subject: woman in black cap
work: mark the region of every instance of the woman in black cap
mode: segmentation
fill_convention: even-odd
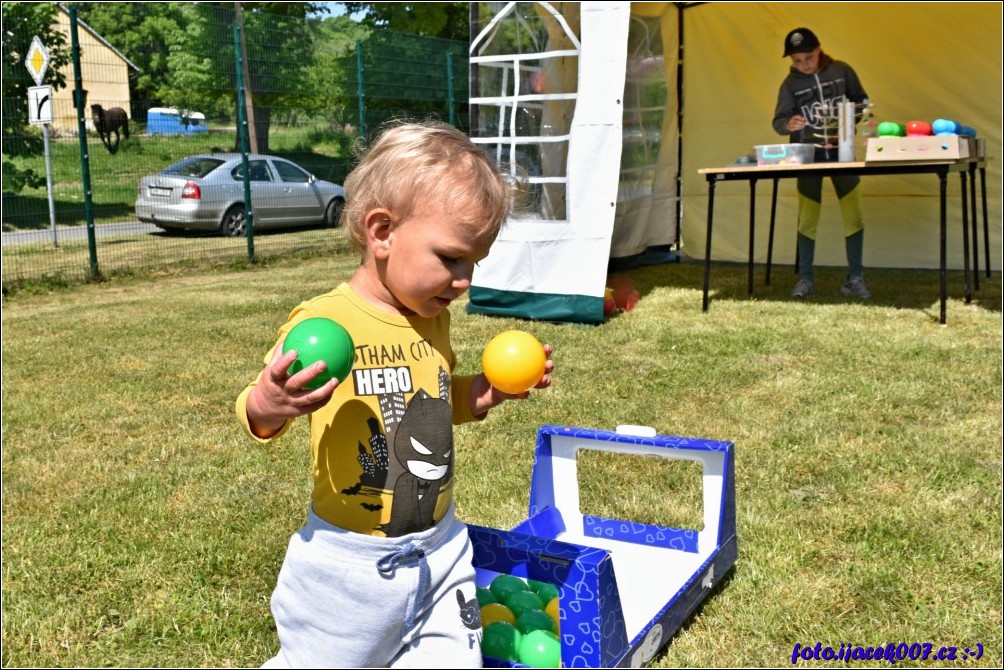
[[[784,57],[790,57],[792,64],[789,73],[781,85],[772,124],[776,132],[789,135],[791,143],[816,144],[815,162],[833,162],[839,157],[836,143],[828,140],[837,136],[831,122],[837,118],[840,103],[851,101],[860,105],[867,101],[867,95],[855,72],[848,64],[834,59],[822,52],[818,38],[810,29],[802,27],[790,31],[784,41]],[[843,217],[848,267],[847,279],[840,293],[862,299],[872,297],[863,280],[863,219],[860,206],[860,177],[856,175],[832,175],[831,180],[837,194]],[[791,295],[801,300],[813,292],[813,267],[816,232],[820,218],[822,187],[822,176],[800,176],[796,179],[799,198],[798,235],[799,279]]]

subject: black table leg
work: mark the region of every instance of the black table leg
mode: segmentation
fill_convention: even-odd
[[[711,259],[712,237],[713,212],[716,180],[713,176],[709,175],[708,179],[709,189],[709,194],[706,235],[706,247],[703,290],[703,296],[702,311],[708,311]]]
[[[766,264],[766,268],[765,285],[769,286],[771,280],[772,252],[774,240],[776,209],[777,197],[779,178],[774,178],[771,205],[768,246]]]
[[[987,208],[986,185],[986,168],[982,164],[979,169],[981,180],[982,209],[983,215],[984,241],[985,261],[985,270],[987,279],[991,277],[990,251],[989,246],[989,229]]]
[[[978,226],[978,221],[976,191],[976,167],[975,163],[970,163],[969,168],[969,180],[971,212],[972,238],[972,247],[973,291],[980,291],[979,279]]]
[[[946,324],[947,318],[946,312],[947,294],[947,266],[946,221],[947,170],[938,173],[940,185],[940,322],[942,325]]]
[[[754,290],[754,262],[755,208],[755,197],[756,179],[750,179],[749,225],[749,245],[748,268],[748,295],[752,297]]]
[[[963,249],[965,292],[965,303],[970,304],[972,300],[972,295],[970,277],[969,246],[968,200],[967,187],[967,174],[964,170],[959,172],[961,185],[962,224],[963,230]]]

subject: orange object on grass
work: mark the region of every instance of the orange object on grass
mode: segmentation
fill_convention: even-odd
[[[626,312],[634,308],[639,301],[640,295],[638,291],[627,276],[612,276],[608,278],[608,286],[612,287],[613,291],[613,299],[617,308]]]

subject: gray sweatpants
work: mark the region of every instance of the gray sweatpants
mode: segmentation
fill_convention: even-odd
[[[394,538],[380,538],[349,532],[327,523],[309,510],[307,523],[290,540],[270,603],[281,648],[262,668],[363,667],[481,667],[481,625],[476,595],[472,548],[465,525],[455,518],[453,507],[433,529]]]

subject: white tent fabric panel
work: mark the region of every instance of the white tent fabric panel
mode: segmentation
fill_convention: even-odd
[[[677,201],[678,141],[677,51],[678,33],[677,9],[668,3],[632,3],[631,29],[629,35],[623,131],[622,167],[615,222],[610,251],[611,258],[624,258],[641,254],[652,246],[673,246],[678,240]],[[662,98],[654,100],[652,94],[662,88]],[[658,152],[653,152],[652,144],[657,144]]]
[[[622,99],[625,75],[626,51],[630,4],[625,2],[579,2],[579,39],[582,45],[578,64],[577,99],[570,125],[567,155],[567,211],[564,220],[548,220],[517,216],[506,223],[489,255],[475,270],[471,295],[472,309],[479,312],[478,300],[494,291],[524,293],[531,302],[535,293],[550,298],[556,295],[586,296],[589,314],[565,315],[568,320],[600,321],[617,195],[621,149]],[[503,17],[494,28],[501,29],[507,19]],[[477,63],[477,56],[472,56],[472,65]]]

